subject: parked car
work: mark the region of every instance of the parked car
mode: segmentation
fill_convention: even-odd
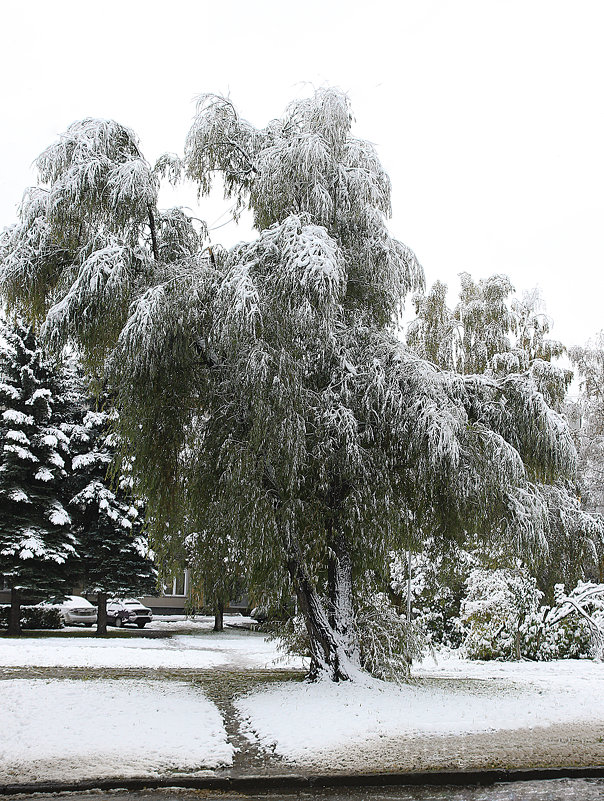
[[[67,596],[64,600],[40,604],[43,606],[51,606],[55,608],[60,612],[63,622],[65,626],[80,624],[90,627],[97,622],[97,608],[86,599],[79,596]]]
[[[119,627],[128,624],[134,624],[141,628],[151,621],[153,616],[151,610],[143,605],[137,600],[130,597],[125,599],[110,599],[107,603],[107,622],[112,625]]]

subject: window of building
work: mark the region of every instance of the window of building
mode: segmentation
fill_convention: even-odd
[[[185,570],[173,578],[172,584],[164,585],[163,595],[168,596],[179,596],[183,597],[188,595],[189,587],[189,570]]]

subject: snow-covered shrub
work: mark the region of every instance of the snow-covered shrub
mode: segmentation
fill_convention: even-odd
[[[23,606],[21,609],[21,629],[58,629],[63,627],[63,622],[59,610],[52,608],[47,608],[36,606]],[[9,619],[10,606],[4,605],[0,607],[0,628],[7,628]]]
[[[453,543],[448,543],[446,549],[429,540],[422,553],[413,553],[411,563],[411,595],[412,619],[432,644],[456,648],[460,646],[463,635],[463,629],[459,619],[461,603],[465,592],[465,583],[471,571],[477,564],[477,559],[472,554]],[[391,589],[400,598],[401,608],[406,609],[407,599],[408,558],[406,552],[399,552],[391,554]]]
[[[0,607],[0,628],[8,628],[10,608],[9,606],[4,605]]]
[[[535,652],[540,630],[538,620],[539,604],[543,595],[537,587],[536,579],[525,569],[489,569],[477,568],[472,570],[466,583],[467,593],[461,608],[461,618],[466,630],[463,646],[470,658],[487,660],[496,658],[511,659],[525,657],[527,650]],[[530,653],[534,659],[536,653]]]
[[[465,628],[464,647],[468,656],[475,659],[516,659],[525,658],[541,661],[569,658],[601,658],[604,650],[604,585],[581,582],[567,595],[562,584],[555,587],[555,603],[553,607],[539,605],[542,596],[535,579],[524,569],[475,569],[467,580],[467,595],[462,605],[462,622]]]
[[[63,622],[61,614],[59,610],[54,608],[43,608],[35,606],[27,606],[21,609],[21,624],[24,629],[56,629],[63,628]]]
[[[418,623],[407,622],[406,618],[397,611],[385,593],[376,593],[366,597],[358,610],[355,622],[356,635],[360,650],[362,666],[374,677],[387,681],[401,682],[408,678],[412,660],[422,657],[428,645],[426,637]]]
[[[555,587],[555,604],[545,618],[549,639],[555,652],[555,658],[570,658],[593,657],[601,659],[604,654],[604,584],[579,581],[576,587],[566,594],[564,585],[560,584]]]
[[[571,659],[588,658],[596,655],[597,651],[596,644],[589,626],[584,620],[575,616],[567,618],[555,623],[551,622],[550,615],[557,610],[555,606],[546,616],[543,628],[543,637],[536,658],[543,661],[548,661],[554,659]]]

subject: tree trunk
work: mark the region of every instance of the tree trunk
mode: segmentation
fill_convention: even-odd
[[[96,635],[103,635],[107,634],[107,593],[98,592],[97,595],[97,616]]]
[[[284,540],[286,547],[288,572],[296,593],[299,609],[303,616],[310,642],[311,662],[309,677],[313,680],[326,673],[333,682],[351,680],[351,669],[355,667],[342,641],[340,633],[330,625],[327,612],[316,591],[304,562],[299,544],[291,535],[285,535]]]
[[[345,535],[341,531],[331,535],[331,551],[328,566],[328,577],[330,608],[329,622],[332,628],[338,633],[347,655],[354,662],[359,662],[360,658],[358,646],[354,630],[354,619],[352,585],[352,560]]]
[[[221,600],[217,600],[214,607],[214,631],[221,632],[223,631],[223,624],[224,604]]]
[[[21,613],[21,604],[18,590],[15,588],[11,588],[11,598],[9,616],[8,634],[17,636],[21,635],[21,623],[20,619]]]
[[[149,224],[151,236],[153,256],[156,261],[159,259],[158,250],[156,227],[154,215],[151,205],[148,205],[147,209],[148,209]]]

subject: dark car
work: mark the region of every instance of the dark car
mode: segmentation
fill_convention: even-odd
[[[151,610],[143,605],[138,600],[131,598],[125,599],[110,599],[107,603],[107,622],[112,625],[119,627],[128,624],[133,624],[141,628],[151,621],[153,616]]]

